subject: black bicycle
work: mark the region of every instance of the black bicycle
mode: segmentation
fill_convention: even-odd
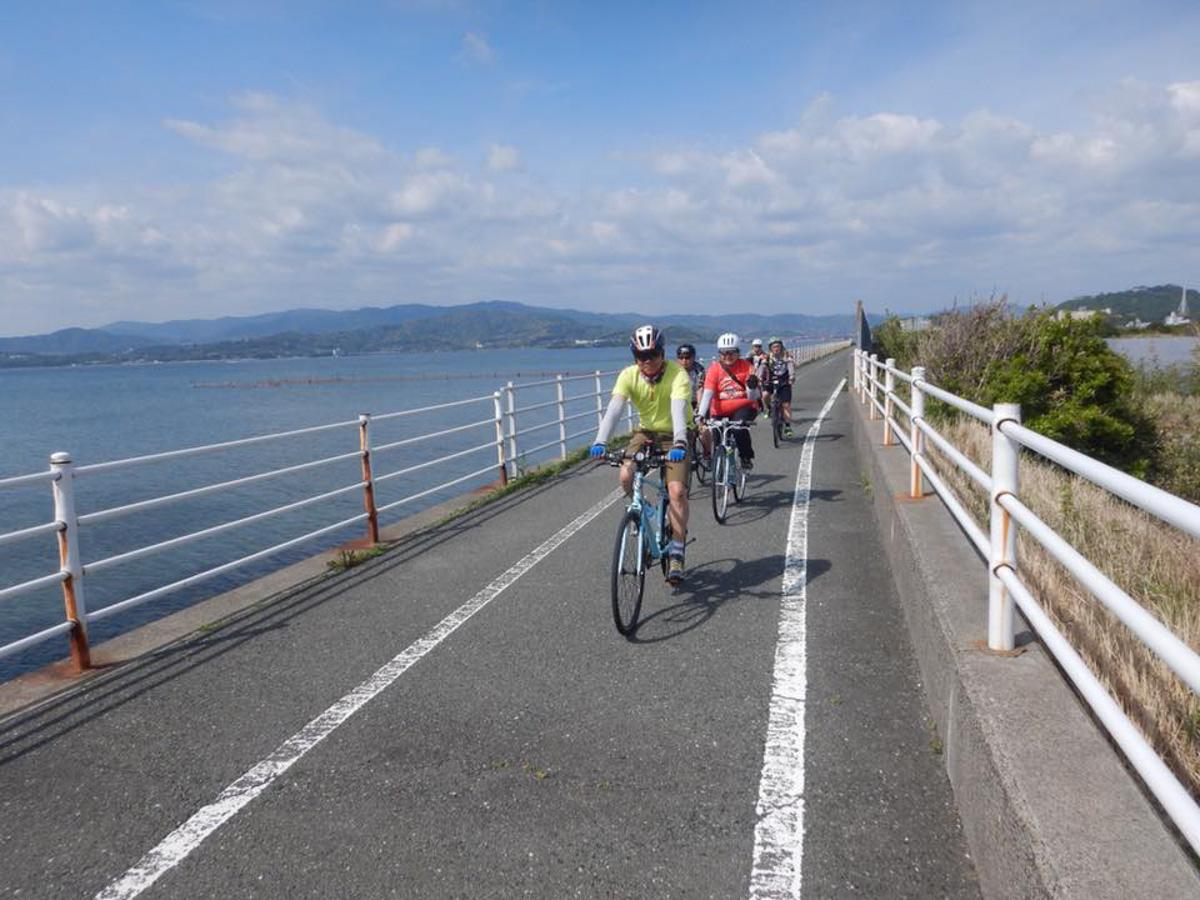
[[[698,483],[704,485],[711,472],[712,464],[711,458],[705,460],[704,449],[699,427],[692,432],[689,451],[691,462],[690,471],[694,473]]]
[[[783,433],[785,422],[783,414],[783,403],[779,396],[778,390],[771,393],[770,412],[770,418],[772,429],[773,447],[778,448],[784,439],[784,433]]]

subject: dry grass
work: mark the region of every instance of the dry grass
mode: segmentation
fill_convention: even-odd
[[[1194,650],[1200,651],[1200,543],[1086,481],[1027,451],[1022,453],[1019,496],[1032,511]],[[1060,630],[1192,794],[1200,799],[1200,698],[1031,537],[1020,534],[1018,572]],[[984,530],[988,530],[986,494],[928,443],[929,459]],[[991,439],[987,428],[980,423],[962,420],[936,427],[954,445],[984,469],[990,471]]]

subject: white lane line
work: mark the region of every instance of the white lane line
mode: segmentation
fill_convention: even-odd
[[[756,813],[757,817],[749,897],[770,900],[801,897],[804,795],[804,756],[806,685],[806,594],[808,515],[815,439],[822,423],[846,383],[844,378],[833,392],[808,431],[799,464],[787,542],[785,567],[782,582],[782,602],[767,734]]]
[[[408,647],[223,790],[215,801],[202,808],[172,832],[121,877],[96,895],[96,900],[128,900],[137,896],[192,852],[210,835],[266,789],[277,778],[315,746],[519,578],[602,512],[624,495],[618,489],[582,514],[518,562],[444,619],[428,633]]]

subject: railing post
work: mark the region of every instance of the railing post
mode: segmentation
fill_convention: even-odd
[[[508,481],[508,475],[504,452],[504,439],[503,410],[500,397],[500,391],[493,392],[497,454],[502,484],[506,485]]]
[[[370,413],[360,413],[359,420],[362,480],[364,488],[364,507],[368,517],[368,537],[372,544],[379,543],[379,534],[378,515],[374,496],[370,449],[369,431]]]
[[[603,390],[601,378],[601,370],[595,370],[595,393],[597,421],[597,428],[599,428],[603,421],[603,403],[602,398]]]
[[[852,351],[851,361],[852,359],[852,388],[857,396],[859,390],[860,378],[859,350],[857,348]]]
[[[884,403],[885,407],[883,445],[890,446],[895,443],[892,433],[892,420],[894,412],[893,396],[895,387],[894,370],[896,360],[889,357],[885,362],[886,369],[885,374],[885,392]]]
[[[875,407],[876,393],[875,379],[877,378],[878,360],[878,353],[870,353],[868,384],[869,398],[868,402],[869,408],[869,419],[874,420],[878,418],[878,414]]]
[[[69,635],[70,656],[75,669],[81,672],[91,667],[90,652],[87,631],[87,616],[79,551],[79,531],[74,498],[73,470],[70,454],[66,452],[57,452],[50,457],[51,469],[60,476],[52,482],[56,521],[64,524],[58,535],[61,569],[67,574],[62,584],[66,620],[74,623]]]
[[[1007,566],[1015,571],[1017,566],[1017,524],[998,502],[1004,494],[1017,494],[1020,448],[1017,442],[1003,434],[1000,425],[1006,421],[1021,422],[1020,404],[998,403],[993,405],[991,494],[990,501],[990,532],[988,645],[991,650],[1012,650],[1014,646],[1014,602],[997,575],[999,568]]]
[[[563,378],[562,374],[556,374],[557,405],[559,420],[559,427],[560,459],[566,460],[567,455],[567,450],[566,437],[567,433],[566,426],[566,414]]]
[[[515,413],[515,391],[513,381],[508,381],[505,388],[507,395],[508,436],[509,450],[509,478],[515,478],[517,474],[517,443]]]
[[[917,459],[924,454],[924,435],[917,423],[924,420],[924,394],[917,383],[925,378],[925,368],[917,366],[911,372],[913,380],[911,385],[910,404],[912,415],[910,426],[910,443],[912,450],[910,476],[910,498],[919,499],[923,496],[922,472]]]

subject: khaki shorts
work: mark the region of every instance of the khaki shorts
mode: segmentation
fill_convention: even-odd
[[[650,443],[656,443],[661,450],[668,451],[674,447],[673,435],[659,432],[636,431],[626,447],[625,454],[631,456]],[[680,462],[670,462],[666,464],[665,482],[669,484],[673,482],[687,485],[690,465],[690,460],[686,455],[684,460]]]

